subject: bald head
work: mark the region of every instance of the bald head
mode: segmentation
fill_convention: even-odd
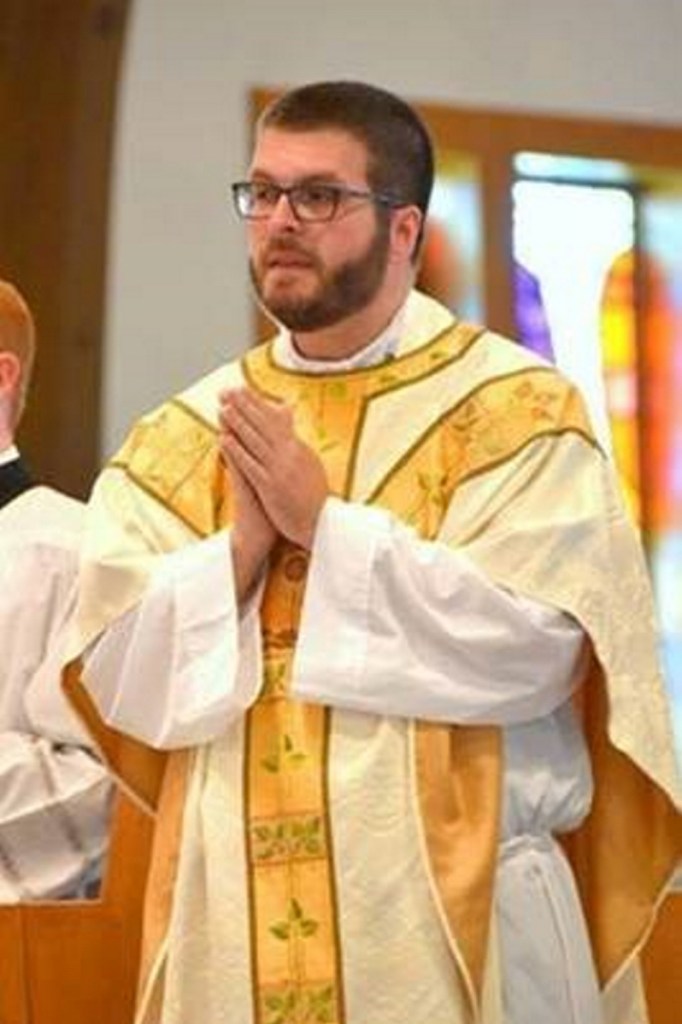
[[[12,427],[16,426],[22,411],[29,382],[35,353],[35,328],[33,318],[27,304],[17,289],[8,282],[0,280],[0,392],[3,398],[3,404]]]

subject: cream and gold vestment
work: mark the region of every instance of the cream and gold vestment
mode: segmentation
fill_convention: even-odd
[[[602,986],[623,974],[644,941],[680,854],[679,784],[656,654],[651,600],[638,540],[622,509],[611,468],[593,438],[579,394],[555,370],[492,332],[453,321],[440,306],[413,294],[395,357],[372,367],[314,376],[277,366],[271,344],[257,348],[142,419],[98,482],[90,507],[76,652],[92,651],[85,675],[103,715],[120,733],[98,729],[100,743],[126,786],[157,806],[157,843],[150,877],[140,1021],[168,1024],[337,1024],[495,1024],[502,1019],[493,908],[505,797],[505,732],[492,716],[460,715],[411,704],[429,642],[429,621],[410,632],[416,682],[404,707],[384,715],[363,711],[358,649],[364,631],[340,626],[321,642],[312,661],[301,637],[315,632],[311,593],[324,602],[323,533],[361,507],[380,524],[394,524],[434,551],[449,551],[492,589],[562,612],[590,641],[571,674],[589,746],[595,783],[591,812],[565,842],[578,880]],[[240,616],[235,606],[229,555],[230,493],[216,447],[217,391],[244,384],[293,408],[297,433],[322,459],[333,495],[311,557],[288,543],[278,544],[259,598]],[[334,678],[339,701],[306,695],[304,679]],[[372,621],[371,589],[346,595],[356,620]],[[107,633],[122,629],[117,671],[105,665]],[[532,671],[535,698],[542,708],[543,680],[553,669],[540,659]],[[491,689],[500,694],[515,671],[513,658],[497,668]],[[76,704],[84,699],[73,668],[67,682]],[[149,731],[137,725],[152,707],[162,708]],[[523,727],[530,713],[518,711],[512,723]],[[548,696],[546,714],[558,711]],[[150,746],[174,748],[165,756]]]

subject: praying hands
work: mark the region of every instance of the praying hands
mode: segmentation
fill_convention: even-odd
[[[274,531],[307,550],[311,548],[319,514],[329,492],[325,471],[318,456],[296,436],[291,410],[285,405],[270,401],[250,390],[243,388],[221,391],[219,420],[220,424],[219,445],[224,458],[234,478],[237,519],[235,529],[238,534],[254,531],[266,554],[274,540]]]

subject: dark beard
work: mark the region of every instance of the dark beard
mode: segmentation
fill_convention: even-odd
[[[389,241],[389,218],[379,217],[374,237],[363,255],[338,267],[328,279],[324,280],[318,295],[310,299],[266,300],[262,291],[260,279],[251,260],[249,266],[251,279],[263,309],[292,332],[304,333],[330,327],[366,307],[376,295],[383,281],[388,261]]]

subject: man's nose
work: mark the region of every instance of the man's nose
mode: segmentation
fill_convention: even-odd
[[[300,223],[298,219],[295,215],[290,201],[289,196],[286,192],[282,192],[279,197],[272,210],[269,220],[270,224],[278,229],[287,228],[290,230],[298,228]]]

